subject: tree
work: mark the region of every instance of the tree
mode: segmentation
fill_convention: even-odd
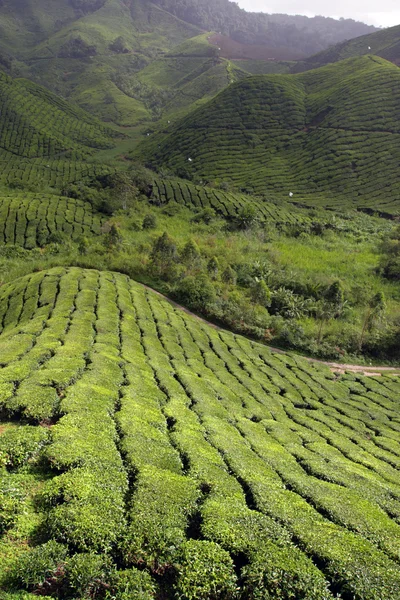
[[[228,266],[223,272],[221,277],[223,282],[227,284],[235,285],[237,280],[237,275],[235,270],[230,266]]]
[[[86,255],[88,251],[89,243],[87,237],[81,236],[78,242],[78,253],[81,255]]]
[[[214,280],[216,280],[218,276],[219,272],[219,262],[217,258],[218,257],[212,256],[208,262],[207,266],[207,270],[210,277]]]
[[[258,280],[254,285],[251,291],[251,295],[253,302],[265,307],[269,307],[271,304],[271,293],[267,285],[264,280]]]
[[[176,244],[174,240],[169,236],[167,232],[164,232],[161,236],[156,239],[154,243],[150,258],[153,267],[159,275],[169,278],[171,269],[174,263],[176,263],[178,256]]]
[[[108,249],[112,250],[117,249],[120,245],[122,241],[122,237],[118,226],[114,223],[112,223],[104,239],[104,244]]]
[[[181,261],[189,267],[194,267],[199,265],[201,256],[200,251],[197,244],[193,240],[189,240],[185,245],[182,251],[181,256]]]
[[[213,285],[206,274],[202,274],[198,277],[190,276],[184,278],[177,288],[176,291],[177,296],[181,301],[197,310],[204,310],[215,301],[216,295]]]
[[[247,204],[241,208],[237,216],[235,217],[234,222],[238,229],[245,230],[249,229],[255,225],[258,220],[258,216],[255,207],[250,204]]]
[[[383,292],[379,292],[370,299],[367,310],[365,314],[359,344],[359,351],[361,352],[363,346],[365,334],[367,330],[371,330],[379,324],[383,320],[386,308],[386,304],[385,297]]]
[[[145,216],[142,223],[143,230],[144,229],[155,229],[157,225],[157,220],[155,215],[151,213],[150,213],[146,215]]]

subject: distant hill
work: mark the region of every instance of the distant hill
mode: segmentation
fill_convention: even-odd
[[[150,138],[140,150],[150,165],[169,169],[180,176],[197,181],[225,181],[243,191],[266,195],[272,199],[287,199],[292,192],[292,200],[304,203],[335,205],[351,205],[396,210],[400,209],[400,184],[397,175],[399,161],[400,117],[398,110],[400,99],[400,71],[392,64],[382,59],[368,56],[348,60],[300,75],[269,75],[250,78],[233,85],[207,104],[189,115],[177,124]]]
[[[182,19],[206,30],[215,30],[231,37],[238,42],[249,44],[261,44],[277,47],[285,47],[308,54],[316,47],[325,48],[340,41],[375,31],[375,27],[349,19],[336,19],[318,16],[311,18],[299,15],[271,14],[247,12],[231,0],[215,0],[211,2],[207,0],[153,0],[161,7]]]
[[[298,63],[294,66],[293,70],[298,72],[311,69],[348,58],[366,55],[374,55],[379,56],[400,66],[400,25],[343,42],[308,58]]]
[[[123,126],[133,126],[159,118],[168,100],[173,97],[169,80],[162,85],[147,80],[146,87],[137,88],[136,79],[138,74],[168,53],[176,54],[181,44],[188,40],[194,40],[186,49],[186,61],[197,56],[197,37],[205,32],[222,31],[225,35],[223,44],[215,44],[220,48],[219,58],[265,58],[265,51],[268,58],[299,59],[326,48],[331,44],[375,30],[367,25],[347,20],[339,21],[324,18],[288,17],[284,15],[256,15],[239,9],[235,3],[223,0],[214,3],[192,0],[180,2],[136,0],[5,0],[0,3],[0,67],[11,74],[28,78],[88,110],[103,120]],[[208,64],[210,72],[204,85],[200,80],[200,94],[208,98],[225,87],[234,77],[215,83],[213,65]],[[199,97],[199,89],[193,94],[191,90],[186,96],[188,100]],[[271,71],[268,64],[255,67],[256,71]],[[233,46],[240,49],[239,53],[224,52]],[[209,56],[215,55],[216,47],[207,50]],[[190,65],[184,64],[183,71],[188,72]],[[177,105],[180,112],[182,102]]]

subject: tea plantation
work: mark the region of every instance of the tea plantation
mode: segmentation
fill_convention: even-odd
[[[18,598],[23,591],[63,598],[103,597],[114,598],[295,598],[326,600],[336,597],[372,600],[400,599],[400,490],[398,474],[400,454],[399,380],[390,376],[334,375],[327,367],[293,356],[273,353],[262,345],[209,326],[121,274],[59,267],[29,275],[0,288],[0,404],[1,408],[0,469],[0,587],[9,592],[2,598]]]
[[[95,161],[93,155],[96,150],[113,148],[117,139],[124,136],[105,126],[99,121],[84,111],[66,102],[43,88],[23,79],[13,79],[0,71],[0,182],[11,187],[38,189],[45,187],[60,190],[65,184],[97,175],[112,172],[112,168]]]
[[[225,182],[242,191],[264,195],[273,200],[287,200],[290,192],[298,202],[321,205],[372,207],[391,211],[398,202],[400,191],[397,175],[399,159],[397,140],[400,130],[397,108],[400,91],[400,72],[397,67],[380,58],[368,56],[348,60],[299,75],[274,75],[251,77],[231,86],[208,103],[158,135],[152,136],[136,155],[143,156],[151,166],[170,169],[179,175],[199,182],[203,180]]]
[[[102,218],[98,213],[94,213],[90,204],[70,198],[18,192],[20,193],[0,193],[0,243],[22,246],[28,249],[44,245],[51,239],[59,240],[59,234],[63,234],[76,239],[81,236],[96,235],[100,233]]]

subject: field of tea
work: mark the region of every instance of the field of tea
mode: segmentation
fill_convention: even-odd
[[[64,234],[75,239],[81,236],[96,235],[100,233],[102,218],[99,214],[94,212],[90,204],[77,200],[65,197],[16,192],[12,193],[7,192],[0,195],[0,244],[4,243],[21,246],[27,249],[45,245],[49,239],[57,239],[57,234]]]
[[[400,598],[400,489],[398,476],[400,453],[399,380],[391,376],[335,375],[326,367],[295,356],[273,353],[262,345],[209,326],[123,275],[76,268],[56,268],[27,276],[0,288],[0,408],[0,484],[3,494],[0,506],[0,585],[11,593],[5,598],[18,598],[17,589],[66,598],[86,597],[93,588],[107,597],[122,597],[126,585],[135,598],[275,598],[393,600]]]
[[[202,180],[225,182],[241,191],[264,196],[279,201],[287,199],[289,194],[303,203],[342,207],[372,207],[393,211],[399,200],[399,188],[396,172],[399,160],[397,139],[400,132],[400,124],[396,110],[400,89],[400,72],[396,66],[380,58],[368,56],[351,59],[297,75],[268,75],[248,78],[231,86],[212,100],[169,128],[149,138],[134,155],[142,157],[155,167],[171,170],[177,174],[197,182]]]

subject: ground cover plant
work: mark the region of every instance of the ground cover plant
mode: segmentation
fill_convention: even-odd
[[[398,473],[400,454],[396,377],[334,376],[327,368],[293,356],[272,353],[266,347],[204,324],[123,275],[76,268],[56,268],[26,276],[1,288],[1,430],[0,443],[2,499],[1,512],[1,586],[10,592],[24,591],[60,597],[122,597],[126,588],[144,598],[156,598],[161,585],[164,597],[199,598],[288,598],[292,597],[330,599],[340,594],[358,598],[398,598],[400,568],[398,564],[400,500]]]

